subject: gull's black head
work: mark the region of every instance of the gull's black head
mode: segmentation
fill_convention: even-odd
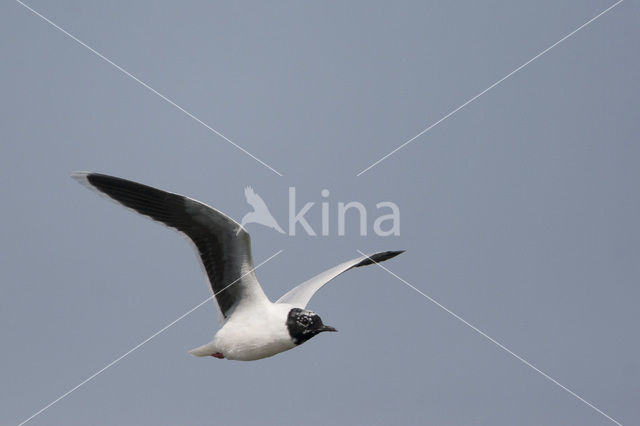
[[[290,335],[293,341],[296,345],[300,345],[321,332],[328,331],[337,331],[335,328],[324,325],[320,317],[314,312],[298,308],[290,309],[286,324]]]

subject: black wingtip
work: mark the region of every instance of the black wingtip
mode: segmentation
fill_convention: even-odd
[[[120,179],[111,176],[98,173],[83,171],[78,172],[72,172],[70,177],[82,185],[91,189],[100,189],[97,184],[96,180],[101,178],[106,179]]]
[[[374,263],[379,263],[385,261],[405,252],[405,250],[400,250],[398,251],[389,251],[376,253],[369,256],[365,259],[356,265],[355,267],[370,265]]]

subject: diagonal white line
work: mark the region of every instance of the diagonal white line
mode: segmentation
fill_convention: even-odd
[[[210,296],[150,336],[99,370],[94,373],[78,384],[64,393],[60,396],[26,419],[21,422],[18,426],[22,426],[66,397],[76,390],[96,377],[156,337],[192,313],[218,294],[235,284],[247,275],[252,273],[260,267],[284,251],[280,250],[228,285],[221,290]]]
[[[620,0],[615,3],[559,40],[536,55],[500,79],[441,118],[421,131],[416,135],[403,143],[384,156],[368,166],[355,176],[358,177],[383,161],[412,142],[474,101],[513,75],[563,42],[623,2],[625,0]]]
[[[538,373],[573,396],[617,425],[622,426],[621,423],[614,419],[570,389],[563,385],[555,379],[536,367],[528,361],[499,342],[443,305],[408,282],[381,264],[375,261],[361,251],[357,250],[361,255],[366,256],[373,262],[390,274],[446,312],[490,341],[518,360]]]
[[[283,176],[281,173],[221,133],[200,119],[196,116],[179,105],[172,100],[155,89],[116,63],[70,33],[20,0],[15,1],[66,35],[70,38],[90,51],[144,87],[170,104],[194,120],[232,145],[278,175]]]

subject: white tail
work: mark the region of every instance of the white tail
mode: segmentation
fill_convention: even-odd
[[[203,345],[193,349],[189,351],[189,353],[195,356],[200,357],[209,356],[217,352],[218,352],[213,345],[213,343],[210,343]]]

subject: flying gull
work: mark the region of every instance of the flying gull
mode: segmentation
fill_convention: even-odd
[[[329,281],[350,269],[384,261],[398,255],[404,251],[386,251],[356,258],[334,267],[293,288],[274,303],[267,298],[255,275],[251,251],[250,236],[243,226],[219,211],[193,199],[120,178],[97,173],[79,172],[71,174],[75,180],[124,206],[173,228],[188,238],[195,247],[221,314],[221,327],[211,342],[190,351],[193,355],[249,361],[269,357],[300,345],[321,332],[338,330],[323,323],[319,315],[305,308],[313,295]]]

